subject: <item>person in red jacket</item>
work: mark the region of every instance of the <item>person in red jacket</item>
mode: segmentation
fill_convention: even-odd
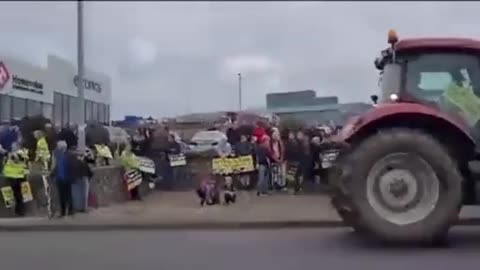
[[[280,134],[279,130],[276,128],[272,128],[272,134],[270,144],[270,149],[272,160],[271,168],[272,180],[272,187],[278,190],[282,190],[286,189],[285,169],[284,147]]]
[[[256,125],[256,126],[253,131],[253,135],[256,139],[256,141],[260,141],[267,133],[263,123],[260,121],[258,121]]]

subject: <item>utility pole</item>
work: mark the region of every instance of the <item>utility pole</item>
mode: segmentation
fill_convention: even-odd
[[[84,83],[83,83],[85,75],[84,72],[84,49],[83,44],[84,46],[83,37],[83,1],[79,0],[77,2],[77,58],[78,82],[77,86],[78,90],[78,103],[79,103],[77,111],[78,115],[76,120],[78,125],[85,124],[85,108],[84,87]]]
[[[75,120],[78,128],[77,132],[78,138],[78,150],[83,151],[86,149],[85,132],[85,108],[84,85],[84,79],[85,75],[84,64],[84,42],[83,38],[84,34],[83,29],[83,10],[84,4],[82,0],[77,0],[77,69],[78,81],[77,86],[78,90],[77,107],[77,116]]]
[[[243,110],[242,109],[242,77],[241,73],[238,73],[238,97],[239,107],[239,111]]]

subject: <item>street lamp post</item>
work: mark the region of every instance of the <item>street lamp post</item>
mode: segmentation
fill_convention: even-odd
[[[78,125],[85,124],[85,114],[84,109],[85,109],[84,86],[83,82],[84,78],[84,64],[83,29],[83,1],[79,0],[77,3],[77,58],[78,82],[77,86],[78,90],[78,104],[79,102],[77,113],[78,113],[76,121]]]
[[[242,77],[241,73],[238,73],[238,97],[239,107],[239,111],[243,110],[242,109]]]
[[[84,59],[83,20],[83,10],[84,4],[82,0],[77,0],[77,64],[78,80],[77,87],[78,91],[77,106],[77,113],[75,121],[77,125],[78,143],[78,149],[81,151],[85,150],[86,146],[85,135],[85,108],[84,85],[84,78],[85,74],[84,65]]]

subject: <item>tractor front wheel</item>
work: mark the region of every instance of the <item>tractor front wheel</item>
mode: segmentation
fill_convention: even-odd
[[[377,238],[389,242],[428,242],[432,243],[444,237],[453,223],[457,220],[462,200],[462,178],[455,161],[444,147],[431,135],[416,130],[402,129],[384,130],[372,136],[367,138],[356,147],[349,156],[351,167],[343,182],[347,187],[350,204],[356,219],[355,223],[360,224],[371,234]]]

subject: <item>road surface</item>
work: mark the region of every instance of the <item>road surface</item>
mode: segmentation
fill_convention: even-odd
[[[384,270],[427,269],[477,269],[479,264],[480,228],[474,227],[455,228],[451,234],[451,246],[442,248],[390,248],[368,245],[356,237],[346,229],[265,230],[251,231],[151,231],[77,232],[30,232],[0,233],[0,260],[2,265],[9,269],[85,270],[90,269],[115,270],[140,270],[145,269],[160,270],[180,269],[237,270],[256,269],[260,270],[325,269],[380,269]]]

